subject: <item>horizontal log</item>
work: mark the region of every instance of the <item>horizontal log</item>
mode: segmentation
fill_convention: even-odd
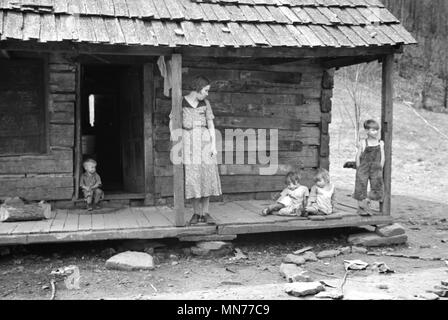
[[[300,167],[314,167],[318,164],[319,151],[317,147],[309,146],[304,146],[300,152],[286,152],[282,151],[278,152],[277,164],[287,164],[296,165]],[[218,151],[217,160],[219,164],[237,164],[236,152],[222,152]],[[242,152],[243,164],[267,164],[265,163],[261,163],[260,154],[257,152],[249,152]],[[156,166],[164,166],[171,165],[170,152],[155,152],[155,162]],[[226,156],[230,157],[231,163],[228,163]],[[271,163],[276,159],[268,159]],[[251,163],[247,160],[252,160],[256,163]],[[269,155],[273,158],[275,155]],[[261,153],[262,157],[265,153]]]
[[[74,125],[68,124],[50,124],[50,146],[72,147],[74,144]]]
[[[231,176],[236,175],[265,175],[262,169],[266,170],[269,167],[266,165],[238,165],[218,165],[220,175],[223,176],[227,175]],[[268,175],[286,175],[288,172],[293,171],[298,169],[298,166],[289,164],[285,165],[281,164],[277,166],[277,170]],[[155,176],[164,177],[168,177],[173,176],[173,166],[155,166]],[[317,161],[313,167],[317,167]]]
[[[221,176],[221,184],[223,193],[233,194],[236,193],[259,192],[268,192],[279,191],[285,188],[285,175],[275,176],[255,176],[251,175],[249,176]],[[156,191],[161,197],[171,196],[173,187],[173,177],[156,177]],[[301,184],[305,185],[310,188],[312,186],[315,170],[311,169],[306,169],[302,174],[302,179]]]
[[[320,145],[320,131],[319,127],[313,126],[302,126],[301,130],[297,131],[287,130],[278,130],[278,137],[279,141],[301,141],[303,145]],[[154,139],[157,141],[161,140],[166,142],[170,139],[170,135],[168,126],[159,126],[155,128]],[[232,134],[237,138],[245,135],[246,130],[241,128],[242,132],[240,132],[235,130]],[[222,128],[217,128],[221,135],[221,137],[225,137],[227,132]],[[258,138],[259,133],[258,129],[254,129],[255,132]],[[267,138],[269,139],[270,131],[266,131]]]
[[[277,141],[276,145],[271,145],[269,138],[264,142],[257,141],[257,139],[254,135],[254,139],[250,141],[247,139],[243,140],[243,143],[237,148],[243,148],[248,151],[301,151],[303,144],[301,141]],[[222,137],[225,139],[221,142],[217,137],[217,148],[221,150],[231,151],[237,149],[236,143],[235,139],[226,139],[226,137]],[[155,150],[159,152],[166,152],[171,150],[171,144],[169,140],[157,140],[155,144]]]
[[[41,220],[51,218],[51,208],[50,204],[44,203],[39,203],[37,204],[15,204],[7,205],[5,204],[0,206],[0,222],[30,221]]]
[[[58,102],[72,102],[76,101],[76,96],[75,94],[67,93],[53,93],[49,95],[50,108],[52,108],[51,104]]]
[[[9,174],[52,173],[71,173],[73,169],[73,155],[71,150],[67,150],[53,151],[49,154],[41,155],[0,157],[0,174]]]
[[[75,122],[75,117],[74,112],[50,112],[50,123],[57,124],[74,124]]]
[[[71,198],[73,191],[73,177],[69,176],[56,176],[39,176],[16,179],[0,179],[0,198],[14,197],[18,196],[30,200],[46,200],[69,199]]]
[[[74,92],[76,87],[75,74],[74,72],[66,72],[60,73],[50,72],[50,88],[51,92]]]
[[[314,99],[309,99],[311,100],[305,101],[300,105],[276,105],[272,104],[266,105],[259,105],[256,101],[249,104],[231,103],[227,103],[220,101],[211,101],[211,107],[216,118],[227,116],[238,117],[265,117],[275,119],[298,119],[305,123],[319,123],[321,114],[320,107],[321,101]],[[171,102],[166,99],[156,99],[156,117],[159,121],[168,119],[168,117],[171,111]]]
[[[75,108],[75,103],[71,101],[54,101],[50,104],[49,111],[52,112],[74,112]]]

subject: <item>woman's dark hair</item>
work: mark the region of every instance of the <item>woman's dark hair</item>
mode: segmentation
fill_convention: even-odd
[[[374,120],[370,119],[371,120],[366,120],[364,123],[364,129],[366,129],[367,130],[372,128],[373,129],[379,130],[380,127],[379,126],[378,122]]]
[[[285,178],[286,185],[287,184],[291,183],[290,182],[294,184],[299,184],[301,178],[299,173],[297,172],[288,172]]]
[[[191,84],[191,90],[196,91],[194,92],[199,92],[205,87],[211,84],[211,81],[205,77],[203,76],[198,76],[194,78]]]

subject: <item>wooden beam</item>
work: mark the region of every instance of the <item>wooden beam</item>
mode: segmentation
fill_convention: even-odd
[[[358,64],[371,62],[377,60],[381,60],[382,56],[373,55],[373,56],[351,57],[343,57],[332,59],[327,59],[322,62],[322,66],[327,69],[333,68],[337,68]]]
[[[74,183],[73,202],[79,198],[80,180],[80,174],[82,159],[82,147],[81,124],[81,84],[82,72],[80,63],[76,63],[76,90],[75,113],[75,135],[74,158]]]
[[[182,129],[182,55],[178,54],[173,54],[171,58],[171,70],[172,92],[172,102],[173,120],[172,126],[173,130],[178,130]],[[183,163],[173,165],[173,182],[174,204],[176,214],[175,221],[176,226],[180,227],[185,225],[185,219],[184,214],[185,208],[184,199],[185,201],[184,186],[184,170]],[[182,136],[180,139],[174,143],[182,145]]]
[[[154,205],[154,164],[153,131],[153,122],[154,100],[154,72],[152,63],[146,63],[143,67],[143,122],[144,132],[144,161],[145,183],[145,205]]]
[[[383,215],[391,215],[391,172],[392,150],[393,111],[393,71],[394,55],[390,54],[383,58],[382,67],[382,110],[381,119],[382,123],[381,130],[381,134],[385,147],[385,162],[383,174],[384,180],[384,199],[380,209]]]
[[[0,42],[0,49],[22,51],[39,51],[43,52],[56,51],[67,52],[81,54],[95,54],[122,55],[167,56],[177,53],[185,57],[204,57],[208,56],[219,57],[226,57],[269,58],[308,58],[331,57],[367,56],[372,55],[384,55],[396,53],[402,51],[402,46],[395,46],[389,45],[373,47],[365,47],[343,48],[323,47],[311,48],[289,47],[255,48],[250,47],[246,48],[198,47],[182,47],[176,48],[170,47],[136,46],[132,46],[112,44],[98,44],[61,42],[41,43],[33,41],[8,40]]]

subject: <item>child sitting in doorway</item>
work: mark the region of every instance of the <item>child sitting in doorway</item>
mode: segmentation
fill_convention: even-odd
[[[80,186],[83,192],[84,198],[86,202],[86,207],[88,211],[100,208],[99,203],[104,197],[104,192],[100,188],[102,185],[101,179],[96,170],[97,162],[92,159],[88,159],[83,162],[83,166],[85,171],[82,175],[80,181]]]
[[[320,168],[314,178],[315,184],[311,189],[307,207],[306,208],[306,215],[328,215],[334,213],[335,209],[336,199],[335,186],[331,183],[330,178],[329,172],[327,170]]]
[[[383,169],[385,160],[384,151],[384,142],[378,139],[379,129],[379,124],[374,120],[367,120],[364,124],[364,128],[366,131],[367,138],[360,141],[356,157],[356,168],[357,166],[356,176],[354,197],[358,202],[358,215],[371,215],[370,200],[382,202],[384,192],[383,173]],[[367,185],[370,180],[370,192],[368,197],[367,193]]]
[[[286,176],[285,181],[287,186],[281,193],[275,204],[269,206],[263,209],[261,215],[264,216],[272,214],[283,216],[301,216],[306,205],[308,194],[309,196],[309,191],[306,186],[300,185],[300,181],[301,177],[297,172],[289,172]]]

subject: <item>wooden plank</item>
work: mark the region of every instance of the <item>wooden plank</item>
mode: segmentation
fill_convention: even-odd
[[[127,6],[126,0],[113,0],[114,8],[114,15],[117,17],[129,17],[129,12]]]
[[[171,60],[172,72],[171,76],[172,86],[172,102],[173,114],[172,125],[173,130],[179,130],[182,126],[182,56],[179,54],[173,54]],[[183,164],[175,164],[173,172],[173,185],[174,203],[176,214],[176,227],[185,226],[185,219],[184,215],[185,207],[184,200],[184,171]],[[182,143],[182,136],[178,142],[176,143]],[[181,152],[182,154],[182,147]]]
[[[246,30],[241,27],[239,23],[231,22],[227,24],[233,37],[234,38],[238,41],[239,45],[244,46],[254,46],[255,44],[254,42]]]
[[[95,34],[93,30],[93,24],[91,20],[91,17],[86,17],[80,16],[79,18],[78,33],[79,37],[79,41],[88,42],[96,42]]]
[[[311,47],[319,46],[323,46],[324,44],[319,39],[311,30],[308,26],[299,25],[295,25],[296,29],[302,34],[304,35]]]
[[[25,16],[24,23],[23,36],[23,40],[38,39],[39,39],[40,33],[41,24],[40,21],[40,16],[39,14],[31,13],[27,13]]]
[[[78,32],[78,28],[77,23],[79,23],[79,18],[71,15],[62,15],[58,18],[60,19],[60,23],[58,31],[58,37],[60,37],[64,40],[77,40],[79,37]]]
[[[261,218],[254,213],[236,204],[231,202],[225,203],[210,203],[210,213],[217,221],[219,225],[232,224],[248,224],[255,223]]]
[[[136,30],[139,41],[142,45],[156,45],[155,39],[152,33],[151,26],[151,24],[150,24],[138,19],[138,20],[135,21],[136,25]]]
[[[115,213],[116,210],[113,210],[115,211],[104,213],[103,215],[104,229],[111,230],[118,229],[118,224],[117,217]]]
[[[102,17],[92,17],[92,23],[93,23],[96,40],[98,42],[110,42],[110,40],[106,27],[105,23]]]
[[[207,40],[208,44],[212,46],[219,46],[222,44],[218,34],[216,30],[212,24],[208,22],[202,22],[201,25],[205,33]]]
[[[148,63],[143,66],[143,110],[144,132],[144,157],[145,179],[145,193],[147,194],[147,198],[154,193],[154,152],[153,129],[154,97],[154,67],[152,63]]]
[[[200,4],[195,2],[183,0],[182,3],[183,7],[185,8],[184,15],[188,16],[190,20],[195,21],[201,21],[205,20],[206,15],[205,14],[200,6]]]
[[[140,10],[141,14],[143,18],[150,18],[155,16],[156,10],[152,1],[140,0],[138,2],[137,0]]]
[[[267,6],[267,8],[271,14],[274,18],[277,23],[288,23],[290,22],[288,18],[280,11],[278,7],[271,6]]]
[[[79,214],[79,218],[78,231],[85,231],[92,230],[92,215],[95,213],[91,212],[80,212]]]
[[[200,3],[200,6],[204,13],[207,21],[218,21],[218,17],[216,16],[215,12],[212,7],[214,7],[208,3]]]
[[[19,12],[12,11],[8,11],[4,17],[3,27],[2,40],[9,38],[14,39],[22,39],[23,37],[22,27],[23,23],[23,14]]]
[[[251,7],[247,5],[241,5],[240,8],[246,18],[246,21],[253,22],[260,22],[260,17],[253,7]]]
[[[24,221],[19,223],[18,223],[17,227],[9,233],[12,235],[23,234],[29,234],[34,227],[38,222],[39,221]]]
[[[151,226],[150,222],[149,221],[142,212],[146,209],[144,208],[132,208],[132,207],[130,208],[139,226],[139,228],[150,228]]]
[[[130,229],[139,228],[139,225],[136,219],[135,215],[131,214],[133,213],[129,208],[125,208],[125,209],[115,212],[116,218],[116,222],[117,220],[120,229]]]
[[[111,0],[99,0],[95,1],[97,2],[99,12],[106,16],[114,16],[114,8],[113,1]]]
[[[165,4],[165,1],[161,0],[149,0],[152,2],[158,13],[158,17],[161,19],[170,19],[171,17],[171,15],[167,8]]]
[[[157,212],[166,218],[170,222],[172,226],[175,226],[176,218],[176,214],[174,210],[168,207],[158,207],[158,211]]]
[[[120,24],[122,30],[127,44],[138,44],[140,43],[137,35],[134,23],[132,19],[123,18],[119,18],[118,20]]]
[[[69,173],[73,168],[72,153],[68,151],[62,151],[54,152],[52,154],[40,156],[24,156],[4,157],[0,158],[0,171],[3,175],[7,174],[36,173]]]
[[[280,221],[275,223],[265,222],[267,223],[249,224],[245,225],[241,224],[226,225],[218,226],[218,234],[245,234],[254,233],[277,232],[284,231],[303,230],[324,229],[348,227],[362,226],[375,225],[388,224],[392,222],[392,218],[387,216],[377,216],[365,218],[366,217],[359,217],[349,216],[342,219],[321,221],[303,220],[299,219],[293,220]]]
[[[279,38],[282,43],[282,46],[297,46],[298,42],[295,40],[295,36],[291,34],[285,25],[281,25],[276,24],[272,25],[272,29],[276,32]]]
[[[145,208],[145,210],[142,210],[143,215],[144,215],[149,222],[149,223],[152,228],[163,227],[168,227],[172,226],[172,223],[165,217],[158,212],[158,208]]]
[[[227,28],[227,24],[219,23],[215,23],[211,24],[218,36],[218,39],[220,39],[220,46],[224,46],[239,47],[240,44],[236,42],[235,38],[231,35],[230,29]]]
[[[70,210],[72,211],[68,211],[66,220],[65,221],[64,225],[61,231],[65,232],[69,232],[78,231],[79,219],[80,214],[79,213],[80,210]]]
[[[11,234],[14,230],[21,222],[1,222],[0,225],[0,235],[4,235]]]
[[[122,31],[119,23],[117,18],[104,18],[104,22],[105,22],[109,37],[111,43],[114,44],[124,44],[125,42],[125,38]]]
[[[73,199],[79,199],[80,180],[82,160],[82,145],[81,110],[81,87],[82,71],[81,64],[78,62],[76,65],[76,91],[75,114],[75,126],[74,141],[74,167],[73,171],[74,177],[74,186]]]
[[[105,228],[104,219],[104,214],[96,212],[94,213],[92,213],[92,229],[93,231],[98,230],[102,230]]]
[[[261,18],[261,21],[264,22],[274,22],[275,20],[275,18],[273,16],[265,6],[254,6],[254,8],[257,12]]]
[[[218,20],[218,21],[225,22],[231,21],[231,18],[228,12],[220,5],[212,5],[211,7],[215,14]]]
[[[392,149],[393,121],[393,73],[394,55],[392,54],[384,57],[382,65],[382,104],[381,119],[382,123],[381,128],[381,137],[384,142],[385,162],[383,171],[384,185],[384,198],[381,207],[382,214],[390,216],[391,212],[391,193]]]
[[[248,34],[255,44],[262,45],[267,45],[269,44],[266,39],[263,35],[253,24],[243,23],[241,25],[242,27]]]
[[[190,45],[197,46],[208,46],[206,40],[203,36],[199,30],[199,25],[198,23],[194,24],[193,22],[187,21],[182,21],[181,24],[182,28],[184,31],[185,37],[187,41]]]
[[[151,23],[152,29],[153,29],[157,39],[157,42],[161,45],[170,45],[171,41],[171,37],[169,35],[162,22],[158,21],[151,21]]]
[[[64,225],[68,215],[68,210],[62,209],[60,209],[56,211],[56,215],[53,219],[53,221],[49,232],[53,233],[62,231]]]
[[[126,0],[127,5],[130,17],[136,17],[141,18],[142,16],[142,14],[140,10],[143,1],[133,0]]]

